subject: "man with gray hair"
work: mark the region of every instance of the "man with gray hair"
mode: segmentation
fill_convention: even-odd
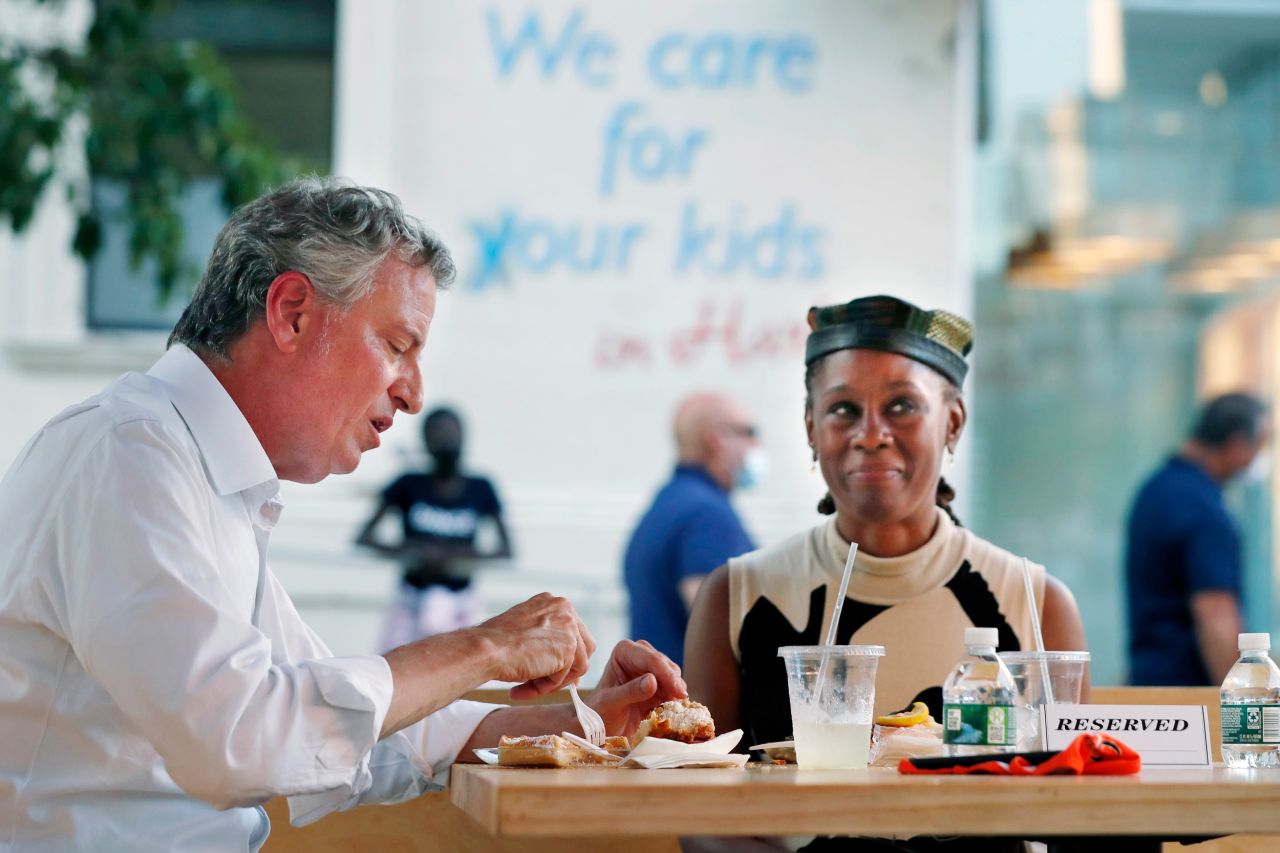
[[[1263,460],[1260,451],[1271,437],[1267,408],[1261,400],[1249,394],[1235,393],[1217,397],[1205,403],[1187,440],[1141,487],[1128,518],[1126,563],[1129,622],[1130,681],[1138,685],[1219,685],[1236,659],[1238,634],[1242,631],[1243,569],[1240,536],[1223,500],[1223,486]]]
[[[581,678],[595,643],[569,602],[544,593],[474,628],[428,638],[378,656],[335,657],[302,621],[266,563],[269,533],[281,515],[280,480],[309,483],[353,470],[398,413],[422,408],[421,356],[438,291],[454,274],[449,255],[390,194],[337,181],[312,179],[293,183],[236,211],[218,236],[205,276],[170,338],[170,348],[145,375],[129,374],[54,418],[27,443],[0,487],[0,832],[4,849],[257,850],[268,833],[263,801],[286,794],[295,824],[365,802],[394,802],[423,792],[475,747],[496,745],[500,734],[542,734],[577,728],[570,705],[509,708],[454,700],[489,680],[513,682],[512,698],[539,696]],[[677,667],[645,644],[620,643],[592,700],[612,734],[631,731],[654,704],[686,694]]]

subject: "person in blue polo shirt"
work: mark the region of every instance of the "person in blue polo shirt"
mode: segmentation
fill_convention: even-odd
[[[686,398],[677,409],[674,430],[679,460],[672,478],[661,488],[631,536],[624,558],[624,576],[629,595],[630,638],[647,641],[677,663],[681,663],[689,610],[704,576],[731,558],[752,550],[755,546],[729,500],[731,490],[752,485],[762,476],[765,458],[752,423],[740,405],[722,394],[700,393]]]
[[[1242,560],[1240,535],[1224,504],[1223,485],[1251,467],[1270,434],[1266,405],[1248,394],[1227,394],[1209,401],[1200,413],[1190,438],[1140,488],[1128,519],[1126,563],[1128,604],[1130,681],[1136,685],[1214,685],[1220,683],[1237,656],[1237,635],[1242,629]]]

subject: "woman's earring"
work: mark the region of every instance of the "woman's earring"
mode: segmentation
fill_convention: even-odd
[[[815,473],[817,469],[817,458],[816,449],[811,448],[812,454],[812,458],[810,472]]]
[[[946,450],[947,454],[947,462],[949,465],[955,463],[955,452],[953,447],[947,446]]]

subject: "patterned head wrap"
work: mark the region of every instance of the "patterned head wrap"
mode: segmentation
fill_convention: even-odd
[[[973,325],[962,317],[943,310],[926,311],[898,298],[882,295],[856,299],[844,304],[809,308],[808,321],[811,332],[806,343],[805,366],[833,352],[845,349],[870,349],[900,354],[933,368],[957,386],[961,386],[969,368],[965,358],[973,347]]]

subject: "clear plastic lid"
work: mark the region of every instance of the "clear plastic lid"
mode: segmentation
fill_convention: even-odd
[[[987,627],[970,627],[965,629],[964,634],[964,645],[969,646],[996,647],[998,644],[999,636],[998,629]]]
[[[1238,649],[1242,651],[1247,650],[1270,650],[1271,646],[1270,633],[1260,632],[1258,633],[1240,633],[1238,637]]]
[[[1082,662],[1087,663],[1092,659],[1089,651],[1066,651],[1050,650],[1045,652],[1029,651],[1001,652],[998,656],[1007,662],[1038,662],[1039,660],[1069,662]]]
[[[812,646],[797,646],[779,647],[778,656],[785,658],[806,657],[816,655],[823,655],[830,657],[872,656],[877,657],[885,655],[885,648],[881,645],[816,645]]]

